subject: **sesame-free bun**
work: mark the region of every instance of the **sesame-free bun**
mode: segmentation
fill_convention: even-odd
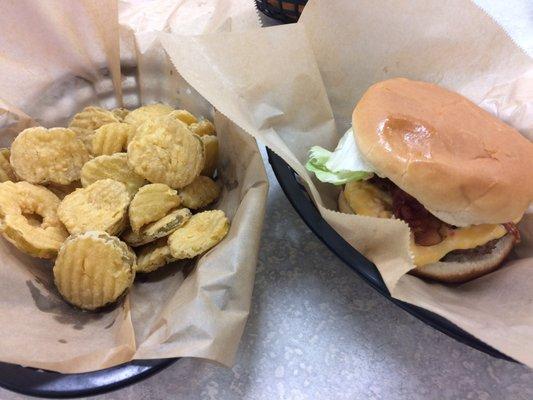
[[[430,212],[440,219],[455,226],[466,226],[487,223],[502,223],[519,220],[533,199],[533,144],[514,129],[474,104],[464,97],[433,84],[400,78],[378,82],[367,90],[353,112],[352,120],[356,142],[364,158],[380,175],[388,178],[403,190],[413,196]]]
[[[497,269],[512,249],[515,243],[512,235],[508,234],[497,240],[494,246],[490,252],[477,254],[473,253],[469,254],[454,255],[452,260],[440,261],[413,269],[410,273],[419,277],[447,283],[461,283],[471,280],[489,273]]]

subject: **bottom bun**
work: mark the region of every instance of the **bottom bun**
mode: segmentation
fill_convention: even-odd
[[[412,269],[410,273],[419,277],[447,283],[463,283],[489,273],[497,269],[512,249],[515,241],[513,235],[507,234],[501,238],[482,246],[470,250],[450,253],[441,261]],[[478,251],[483,248],[487,250],[487,245],[491,247],[486,251]]]

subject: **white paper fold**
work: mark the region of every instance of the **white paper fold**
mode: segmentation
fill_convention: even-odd
[[[231,122],[219,114],[182,79],[169,62],[158,41],[158,31],[177,32],[186,35],[208,32],[245,30],[259,27],[254,3],[221,0],[189,1],[122,1],[120,20],[118,3],[106,0],[53,0],[45,2],[11,2],[3,5],[0,15],[0,119],[1,146],[8,146],[18,132],[31,125],[65,126],[72,115],[91,103],[110,108],[124,104],[129,107],[158,101],[187,109],[199,116],[214,118],[220,145],[219,171],[224,188],[217,207],[225,211],[232,223],[227,238],[198,261],[171,265],[146,277],[140,276],[124,302],[114,309],[100,313],[85,313],[68,306],[54,288],[51,273],[51,263],[24,255],[4,240],[0,241],[0,360],[32,367],[71,373],[101,369],[139,358],[202,357],[228,365],[232,363],[248,315],[268,184],[262,160],[255,141]]]
[[[186,81],[221,112],[251,135],[273,149],[299,174],[323,217],[347,241],[376,264],[392,296],[436,312],[497,349],[533,367],[533,259],[531,255],[533,228],[529,214],[520,225],[523,241],[516,249],[515,258],[495,273],[463,285],[449,286],[427,282],[406,274],[413,266],[409,252],[409,228],[401,221],[342,214],[336,212],[338,188],[322,184],[311,178],[303,166],[309,147],[318,145],[332,150],[350,125],[353,108],[366,89],[377,81],[400,76],[433,82],[463,94],[515,127],[531,139],[533,123],[533,62],[486,13],[468,0],[452,0],[444,2],[389,0],[316,0],[308,3],[298,24],[268,28],[259,31],[187,37],[168,33],[160,34],[162,44],[176,68]]]

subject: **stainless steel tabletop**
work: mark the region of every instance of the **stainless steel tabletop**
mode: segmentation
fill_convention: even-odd
[[[376,293],[341,262],[311,233],[289,204],[267,164],[271,186],[253,297],[252,309],[234,367],[230,370],[201,360],[189,359],[181,360],[159,374],[133,386],[93,399],[215,399],[219,400],[246,399],[438,399],[533,399],[533,371],[523,366],[492,358],[457,342],[425,325]],[[477,0],[504,25],[513,37],[533,54],[533,1]],[[0,389],[0,399],[12,400],[26,398]]]

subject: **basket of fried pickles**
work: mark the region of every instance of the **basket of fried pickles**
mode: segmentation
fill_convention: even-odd
[[[132,110],[121,108],[109,110],[91,105],[72,117],[68,127],[30,127],[19,133],[9,148],[0,151],[0,234],[19,250],[31,256],[54,260],[52,271],[55,285],[64,300],[82,310],[99,310],[118,301],[132,286],[137,273],[150,273],[174,261],[196,258],[218,244],[228,232],[229,222],[223,211],[210,208],[220,195],[221,187],[215,178],[218,153],[218,141],[213,123],[206,119],[198,119],[188,111],[176,109],[164,104],[151,104]]]

